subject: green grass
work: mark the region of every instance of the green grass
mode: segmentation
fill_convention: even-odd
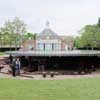
[[[8,55],[4,52],[0,52],[0,57],[2,57],[6,55]]]
[[[0,55],[5,55],[5,52],[0,52]]]
[[[0,79],[0,100],[100,100],[100,78],[81,78],[79,79],[75,79],[59,80],[25,80],[9,79]]]

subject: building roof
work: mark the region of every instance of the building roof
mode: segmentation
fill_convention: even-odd
[[[74,50],[70,51],[51,51],[53,52],[47,51],[15,51],[7,52],[7,54],[11,54],[13,56],[100,56],[100,51],[98,50]]]
[[[58,35],[56,33],[49,28],[45,28],[41,33],[40,31],[40,36],[41,34],[44,35]]]
[[[43,31],[38,34],[37,38],[40,39],[46,39],[46,37],[49,37],[51,39],[59,39],[59,36],[53,31],[49,28],[45,28]]]
[[[38,35],[37,38],[40,39],[46,39],[46,37],[49,37],[49,39],[59,39],[59,36],[50,28],[50,24],[48,20],[46,23],[46,28],[41,31]]]

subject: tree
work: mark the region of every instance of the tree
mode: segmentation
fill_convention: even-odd
[[[21,34],[19,35],[26,33],[26,24],[24,24],[24,22],[17,17],[15,17],[14,20],[10,21],[11,20],[7,20],[4,24],[2,28],[1,26],[1,32],[6,33],[4,32],[8,32],[14,34]]]
[[[94,49],[95,48],[99,48],[100,50],[100,19],[99,17],[97,24],[91,25],[87,25],[83,28],[81,29],[80,34],[81,36],[75,39],[75,40],[76,48],[78,44],[78,48],[90,48]]]
[[[27,33],[23,35],[25,41],[26,40],[30,40],[35,39],[36,34],[34,33],[35,34],[31,33]]]
[[[100,18],[99,16],[97,25],[100,27]]]
[[[80,38],[77,36],[74,41],[74,44],[76,48],[80,48],[80,43],[79,45],[80,41]]]
[[[1,27],[0,31],[3,35],[1,36],[3,36],[5,40],[3,41],[8,41],[9,40],[10,45],[12,42],[16,44],[14,44],[16,47],[16,49],[19,44],[20,46],[23,40],[23,36],[22,36],[25,32],[26,34],[26,24],[24,24],[24,22],[17,17],[15,17],[12,21],[8,20],[4,23],[3,27]]]
[[[78,44],[79,47],[82,48],[92,48],[92,49],[96,48],[100,48],[100,28],[98,24],[93,24],[95,25],[86,25],[80,32],[81,36],[79,38],[78,36],[78,40],[76,37],[76,40]]]

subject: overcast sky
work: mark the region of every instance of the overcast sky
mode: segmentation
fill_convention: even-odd
[[[78,32],[84,25],[89,24],[93,24],[97,23],[98,17],[100,17],[100,0],[0,0],[0,25],[2,25],[6,19],[12,19],[16,16],[20,17],[27,25],[29,32],[35,32],[39,33],[40,32],[45,28],[45,24],[47,20],[50,22],[50,26],[56,33],[61,34],[72,35],[76,35]]]

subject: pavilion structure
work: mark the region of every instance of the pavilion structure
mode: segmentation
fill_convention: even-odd
[[[69,37],[68,36],[65,40],[64,38],[67,36],[63,36],[63,37],[57,34],[53,31],[50,29],[49,22],[46,23],[46,27],[43,31],[36,35],[36,39],[32,40],[25,41],[22,45],[20,49],[18,51],[14,51],[6,52],[13,57],[20,57],[22,65],[22,66],[26,66],[33,70],[34,71],[38,71],[55,70],[61,70],[74,69],[78,69],[79,72],[83,71],[82,70],[86,71],[88,69],[94,68],[98,62],[96,61],[99,61],[100,51],[98,50],[74,50],[74,42],[73,38]],[[70,41],[66,42],[68,38],[69,40]]]

